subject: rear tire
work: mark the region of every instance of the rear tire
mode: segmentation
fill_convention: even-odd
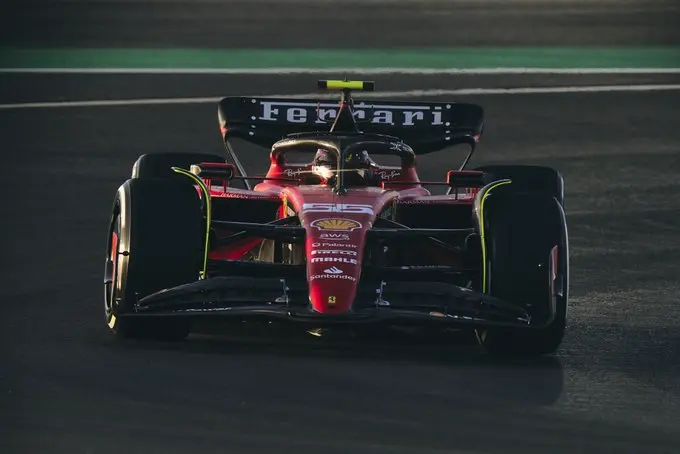
[[[482,279],[482,291],[493,296],[524,307],[532,317],[532,324],[548,323],[551,305],[555,307],[554,320],[544,328],[488,328],[477,331],[478,340],[489,352],[497,354],[532,355],[541,355],[555,352],[563,340],[567,317],[569,276],[568,241],[564,211],[555,198],[542,194],[530,194],[515,190],[513,183],[495,186],[489,185],[478,194],[476,202],[476,214],[483,210],[481,221],[477,218],[478,231],[484,230],[484,245],[486,249],[487,273]],[[485,197],[483,209],[480,202]]]
[[[182,340],[189,334],[190,326],[187,321],[176,318],[148,318],[124,317],[134,313],[137,299],[160,290],[193,281],[198,279],[203,256],[203,221],[198,194],[192,185],[179,183],[173,179],[129,179],[119,188],[114,201],[108,236],[105,272],[105,312],[107,325],[118,338],[146,338],[162,340]]]
[[[172,153],[165,152],[161,153],[142,154],[135,163],[134,162],[131,178],[171,178],[183,181],[188,181],[185,176],[180,175],[173,171],[170,167],[177,167],[189,170],[191,165],[203,162],[222,163],[226,162],[225,158],[219,155],[203,153]]]

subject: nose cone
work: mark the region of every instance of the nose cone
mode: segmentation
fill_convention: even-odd
[[[311,222],[308,231],[306,250],[310,301],[314,309],[321,313],[341,313],[350,311],[356,295],[357,284],[361,273],[361,266],[364,232],[362,223],[358,221],[349,219],[333,219],[325,218]]]
[[[342,263],[335,260],[332,262],[328,262],[319,267],[315,267],[314,274],[310,274],[309,281],[310,301],[315,311],[322,313],[344,313],[351,310],[356,294],[356,290],[358,279],[359,267],[353,263]],[[354,258],[347,258],[346,261],[358,261]]]
[[[349,194],[343,199],[344,203],[328,203],[328,194],[318,189],[304,194],[305,198],[298,215],[306,233],[306,241],[307,275],[309,287],[309,297],[313,309],[319,313],[338,314],[351,311],[354,304],[362,268],[362,258],[367,231],[375,221],[374,193],[365,199],[355,198],[357,194]]]

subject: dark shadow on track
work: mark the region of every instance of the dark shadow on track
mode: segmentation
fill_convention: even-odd
[[[232,331],[228,336],[213,333],[193,333],[187,341],[174,343],[135,341],[112,342],[111,347],[115,349],[152,352],[156,351],[175,352],[182,355],[191,354],[215,355],[215,361],[223,361],[225,357],[269,357],[314,360],[321,359],[360,368],[362,363],[389,363],[402,362],[410,368],[422,365],[443,367],[452,372],[461,368],[461,373],[456,375],[456,387],[465,390],[468,398],[474,400],[476,396],[484,400],[533,406],[544,406],[553,404],[561,395],[564,387],[564,374],[562,360],[555,356],[529,357],[495,357],[483,351],[469,333],[457,332],[415,334],[396,332],[385,332],[364,334],[336,333],[329,336],[317,337],[300,330],[296,330],[285,327],[264,327],[254,330],[251,326],[235,329],[231,324]]]

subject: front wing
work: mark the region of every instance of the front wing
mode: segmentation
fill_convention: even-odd
[[[325,314],[315,311],[309,302],[307,281],[294,274],[291,268],[290,278],[264,277],[258,272],[258,277],[216,277],[198,281],[163,290],[142,298],[136,303],[136,311],[122,317],[232,317],[241,320],[246,319],[285,320],[293,322],[305,322],[318,326],[367,323],[402,325],[444,324],[466,326],[499,326],[523,328],[543,328],[553,321],[555,310],[553,306],[547,319],[536,323],[525,309],[517,305],[452,284],[428,281],[375,281],[362,278],[352,310],[343,314]],[[284,267],[297,268],[289,265],[271,265],[272,269]]]
[[[479,326],[501,326],[523,328],[542,328],[552,323],[555,313],[554,298],[547,314],[536,321],[524,307],[451,283],[458,282],[471,271],[447,266],[364,267],[354,303],[350,312],[342,314],[325,314],[315,311],[309,302],[309,291],[305,266],[234,260],[208,260],[206,264],[207,275],[212,277],[159,291],[138,300],[132,313],[122,314],[118,317],[231,317],[239,319],[278,319],[299,322],[308,322],[318,326],[359,323],[413,324],[417,325],[436,324]],[[222,240],[226,244],[251,235],[299,244],[304,241],[305,233],[302,227],[284,225],[292,218],[285,218],[266,224],[214,221],[212,222],[238,232]],[[434,238],[464,236],[470,233],[472,229],[412,229],[390,221],[396,228],[368,230],[368,239],[396,240],[418,236]]]

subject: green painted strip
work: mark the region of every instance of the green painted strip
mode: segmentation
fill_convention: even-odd
[[[237,49],[28,49],[0,48],[0,67],[5,68],[274,68],[378,68],[382,67],[419,68],[521,68],[525,67],[544,68],[680,68],[680,47],[628,48],[548,48],[458,48],[327,50],[293,49],[287,50]]]

